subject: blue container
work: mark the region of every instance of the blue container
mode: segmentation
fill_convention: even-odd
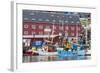
[[[43,42],[41,41],[34,41],[33,43],[32,41],[32,46],[39,47],[41,47]]]

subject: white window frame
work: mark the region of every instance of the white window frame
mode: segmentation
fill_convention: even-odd
[[[24,31],[24,35],[28,35],[28,31]]]
[[[36,25],[34,24],[35,25],[31,25],[32,29],[36,30],[34,29],[36,29]]]
[[[45,27],[43,25],[39,25],[38,27],[39,29],[43,29]]]
[[[75,26],[71,26],[71,31],[74,31],[75,30]]]
[[[28,28],[28,24],[24,24],[24,28]]]
[[[43,31],[41,31],[40,30],[39,35],[43,35]]]

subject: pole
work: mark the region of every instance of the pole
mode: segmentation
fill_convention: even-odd
[[[87,29],[88,21],[86,19],[86,34],[85,32],[86,36],[85,35],[86,39],[86,46],[88,42],[87,43],[88,39],[87,41]]]
[[[53,21],[52,33],[51,35],[53,36],[54,31],[54,23]],[[53,37],[52,38],[52,43],[53,41]]]

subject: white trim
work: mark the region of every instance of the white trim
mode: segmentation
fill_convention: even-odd
[[[50,38],[55,37],[59,35],[24,35],[23,38],[45,38],[52,37]]]

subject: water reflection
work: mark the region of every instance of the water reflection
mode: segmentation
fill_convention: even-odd
[[[65,57],[54,55],[56,56],[25,56],[23,57],[23,61],[24,63],[31,62],[41,62],[48,61],[46,62],[51,61],[62,61],[67,60],[65,61],[70,60],[86,60],[92,58],[89,56],[69,56]]]

